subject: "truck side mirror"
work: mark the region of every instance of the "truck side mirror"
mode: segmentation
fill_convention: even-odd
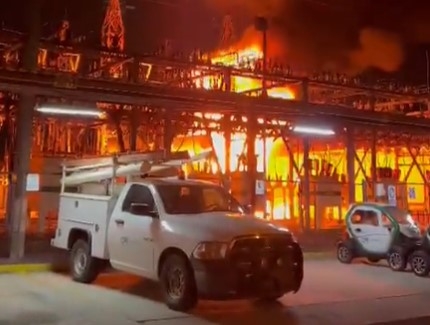
[[[129,212],[132,214],[140,216],[146,216],[155,217],[156,215],[156,213],[150,208],[148,204],[140,203],[131,203]]]

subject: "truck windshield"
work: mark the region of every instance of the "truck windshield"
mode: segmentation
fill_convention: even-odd
[[[409,211],[398,208],[399,207],[386,207],[387,212],[400,224],[404,225],[415,224],[415,222],[412,217]]]
[[[157,189],[167,214],[198,214],[208,212],[232,212],[244,214],[244,210],[238,202],[227,192],[221,187],[209,185],[184,185],[168,184],[164,185],[158,185]]]

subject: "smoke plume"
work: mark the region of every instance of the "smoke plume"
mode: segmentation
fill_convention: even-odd
[[[288,3],[288,0],[206,0],[210,6],[222,12],[226,12],[230,11],[234,9],[246,10],[249,14],[258,15],[271,16],[275,13],[285,9]]]
[[[406,45],[419,42],[430,41],[430,22],[425,15],[430,9],[430,3],[418,0],[398,0],[394,1],[384,0],[350,0],[346,3],[339,0],[207,0],[211,6],[218,9],[221,14],[230,12],[233,16],[248,16],[250,26],[243,35],[241,43],[249,42],[253,38],[258,40],[259,34],[252,31],[252,18],[257,15],[264,15],[270,20],[269,39],[269,56],[281,57],[293,67],[302,70],[309,70],[331,69],[355,74],[371,68],[375,68],[388,72],[397,71],[402,65],[405,56],[404,49]]]
[[[349,56],[349,65],[352,70],[356,72],[362,71],[369,67],[378,68],[387,72],[394,72],[398,70],[403,62],[404,58],[403,44],[400,38],[396,35],[385,31],[368,28],[361,30],[359,38],[359,48],[351,52]]]

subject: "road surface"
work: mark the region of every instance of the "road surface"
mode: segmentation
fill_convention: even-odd
[[[160,300],[159,292],[156,285],[133,276],[117,273],[111,273],[100,276],[95,285],[83,285],[71,282],[66,276],[48,273],[21,275],[0,275],[0,325],[56,325],[97,325],[104,324],[127,325],[135,324],[156,325],[168,325],[241,324],[254,325],[301,324],[305,325],[356,324],[391,324],[390,321],[416,318],[407,322],[396,322],[392,325],[401,325],[430,324],[430,278],[419,278],[410,273],[394,273],[382,264],[368,265],[360,263],[349,265],[342,265],[334,260],[313,260],[306,262],[305,279],[302,289],[298,294],[285,296],[278,304],[264,305],[243,301],[222,303],[218,302],[201,302],[192,314],[182,314],[168,310]]]

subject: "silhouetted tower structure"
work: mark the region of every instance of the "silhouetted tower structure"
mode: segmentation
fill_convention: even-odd
[[[70,24],[69,20],[65,19],[63,19],[60,26],[59,26],[56,37],[60,43],[66,43],[70,41],[71,41],[71,31]]]
[[[121,4],[120,0],[109,0],[107,7],[106,12],[103,23],[101,33],[101,40],[102,46],[111,50],[124,51],[125,47],[125,30],[122,11]]]
[[[233,22],[233,19],[231,15],[228,15],[224,16],[221,28],[221,33],[220,48],[227,48],[231,46],[235,40],[235,34]]]

